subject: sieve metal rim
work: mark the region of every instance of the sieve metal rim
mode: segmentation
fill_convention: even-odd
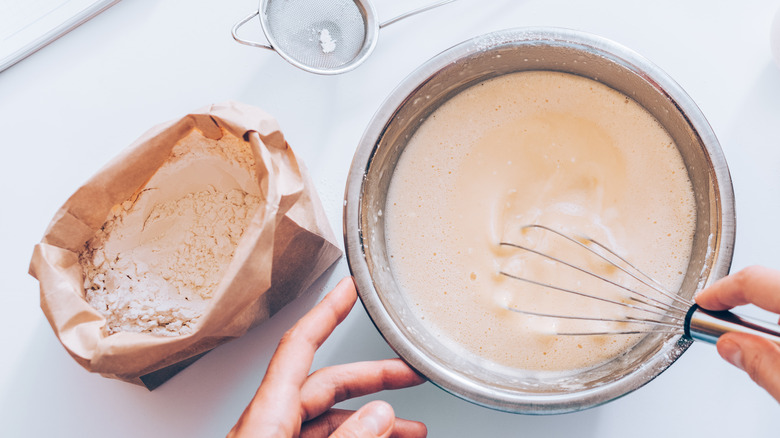
[[[278,50],[274,44],[275,40],[268,30],[269,26],[267,15],[260,12],[267,10],[267,5],[270,0],[261,0],[257,10],[251,13],[233,26],[231,32],[233,39],[241,44],[273,51],[294,66],[308,72],[324,75],[334,75],[344,73],[354,69],[365,61],[373,51],[377,42],[379,30],[385,27],[405,19],[455,1],[457,0],[439,0],[432,3],[407,12],[380,23],[377,14],[369,0],[351,0],[365,12],[364,21],[366,34],[361,49],[351,62],[342,65],[337,68],[318,68],[299,62],[284,51]],[[241,27],[256,17],[260,15],[261,28],[269,44],[266,44],[244,39],[237,35]]]
[[[303,70],[314,73],[326,75],[331,74],[340,74],[352,70],[362,63],[373,51],[376,45],[379,28],[379,24],[376,12],[371,3],[366,0],[352,0],[363,13],[364,23],[366,31],[364,41],[358,54],[348,63],[336,68],[317,68],[302,63],[293,58],[285,50],[280,50],[272,32],[269,31],[270,25],[266,12],[268,3],[272,0],[261,0],[259,8],[260,14],[261,27],[266,38],[274,49],[280,56],[291,64]]]
[[[288,54],[285,50],[281,50],[270,29],[270,24],[266,13],[269,0],[260,0],[258,9],[234,25],[231,31],[234,40],[242,44],[274,51],[287,62],[300,69],[308,72],[323,75],[336,75],[351,71],[364,62],[373,51],[376,46],[380,27],[376,12],[372,4],[366,0],[352,0],[363,13],[363,20],[365,27],[365,37],[359,53],[349,62],[335,68],[319,68],[300,62]],[[238,36],[238,32],[241,27],[255,18],[258,15],[263,34],[269,44],[265,44],[245,39]]]

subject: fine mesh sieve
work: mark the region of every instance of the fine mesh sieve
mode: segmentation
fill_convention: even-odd
[[[373,6],[366,0],[261,0],[258,10],[252,13],[234,25],[232,32],[233,38],[241,44],[273,50],[293,65],[306,71],[321,74],[339,74],[354,69],[368,57],[375,47],[379,29],[411,16],[454,1],[450,0],[440,1],[406,13],[380,24]],[[269,44],[265,44],[242,39],[237,34],[239,28],[254,18],[259,15],[262,29]]]

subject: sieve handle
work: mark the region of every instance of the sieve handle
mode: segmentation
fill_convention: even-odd
[[[688,312],[685,322],[685,335],[689,338],[715,344],[721,335],[732,332],[750,334],[762,337],[780,345],[780,325],[770,323],[751,318],[740,316],[728,311],[712,311],[701,308],[694,304]]]
[[[242,39],[237,34],[239,28],[257,16],[259,16],[259,11],[254,11],[246,17],[235,24],[232,29],[231,32],[233,39],[239,43],[249,46],[261,48],[274,51],[276,50],[270,45]]]
[[[454,0],[444,0],[442,1],[436,2],[402,14],[393,18],[383,22],[379,25],[380,29],[395,23],[402,20],[418,14],[444,5],[456,1]]]

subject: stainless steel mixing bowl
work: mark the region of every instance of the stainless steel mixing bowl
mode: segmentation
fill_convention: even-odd
[[[403,359],[438,386],[455,395],[480,405],[504,411],[533,414],[548,414],[575,411],[598,405],[622,396],[644,385],[672,364],[689,347],[689,341],[678,336],[656,334],[647,336],[628,352],[595,368],[573,372],[543,373],[504,368],[449,348],[435,337],[415,316],[393,276],[386,251],[384,218],[381,213],[385,206],[387,190],[396,164],[408,141],[428,115],[443,103],[466,88],[499,75],[526,70],[554,70],[580,75],[601,82],[631,97],[656,117],[674,139],[684,160],[694,189],[697,208],[696,228],[690,261],[680,294],[689,298],[699,288],[727,274],[731,263],[735,229],[734,199],[729,172],[717,139],[701,112],[687,94],[666,74],[647,60],[623,46],[603,38],[575,31],[551,28],[523,28],[494,33],[472,39],[443,52],[420,67],[401,83],[384,102],[365,131],[353,160],[346,189],[344,211],[344,234],[349,264],[365,308],[387,342]]]

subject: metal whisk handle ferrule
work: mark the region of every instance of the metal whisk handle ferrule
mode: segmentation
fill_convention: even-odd
[[[715,344],[721,335],[732,332],[750,334],[762,337],[780,345],[780,325],[770,323],[737,315],[728,311],[712,311],[704,309],[694,304],[687,313],[684,328],[686,337]]]

